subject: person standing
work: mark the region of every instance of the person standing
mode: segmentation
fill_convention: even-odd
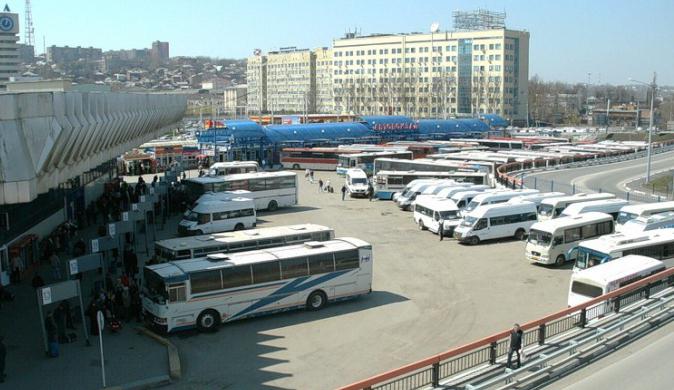
[[[372,201],[374,194],[374,189],[372,185],[372,184],[369,183],[368,186],[368,197],[370,202]]]
[[[330,192],[331,190],[331,184],[329,179],[327,179],[324,186],[324,190],[327,192]]]
[[[50,263],[52,271],[52,275],[55,280],[60,280],[61,278],[61,265],[60,260],[56,253],[55,252],[51,254],[50,259]]]
[[[4,343],[4,337],[0,335],[0,383],[3,383],[6,377],[5,371],[6,353],[6,347]]]
[[[323,192],[323,183],[322,179],[319,179],[318,183],[319,187],[319,192]]]
[[[309,181],[310,177],[310,172],[309,168],[306,168],[305,171],[305,180],[308,181]]]
[[[58,357],[59,353],[58,348],[59,350],[58,339],[57,326],[54,319],[53,313],[49,312],[45,320],[45,330],[47,335],[49,354],[50,357]]]
[[[342,197],[342,201],[344,201],[345,200],[345,196],[347,191],[346,185],[343,185],[341,188]]]
[[[444,237],[444,220],[440,219],[439,222],[438,233],[440,242],[441,241],[443,241]]]
[[[512,368],[512,356],[515,352],[517,356],[517,368],[520,368],[521,364],[520,355],[520,350],[522,346],[522,340],[523,332],[520,327],[520,325],[516,323],[513,328],[510,334],[510,347],[506,366],[509,368]]]
[[[309,172],[310,183],[313,184],[314,182],[314,172],[315,171],[311,170]]]

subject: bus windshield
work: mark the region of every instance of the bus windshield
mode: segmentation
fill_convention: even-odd
[[[352,180],[351,178],[351,183],[354,184],[367,184],[367,179],[363,178],[353,178]]]
[[[443,211],[439,212],[441,220],[447,220],[456,219],[458,216],[458,211],[454,210],[449,210],[447,211]]]
[[[185,220],[193,222],[197,222],[198,220],[198,213],[191,211],[188,210],[185,214],[184,217]]]
[[[158,304],[164,304],[168,298],[165,284],[162,278],[153,271],[146,268],[144,270],[144,285],[145,287],[144,292],[147,297],[153,301]]]
[[[472,201],[465,207],[465,211],[468,212],[472,211],[473,210],[479,206],[479,203],[475,201]]]
[[[533,229],[531,229],[529,234],[528,241],[533,244],[544,246],[549,246],[552,240],[552,235],[551,233]]]
[[[545,204],[541,204],[538,209],[538,213],[543,216],[552,216],[553,210],[554,210],[554,206],[553,205]]]
[[[578,249],[578,253],[576,259],[576,267],[580,269],[584,269],[589,268],[602,263],[602,262],[610,257],[609,255],[591,250],[587,248],[580,246]]]
[[[625,212],[620,212],[616,221],[617,223],[621,225],[625,223],[638,217],[637,214]]]

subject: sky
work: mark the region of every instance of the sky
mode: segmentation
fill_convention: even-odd
[[[356,28],[364,34],[381,33],[427,32],[432,22],[439,22],[441,30],[452,29],[451,15],[453,10],[472,10],[478,7],[507,12],[506,27],[514,29],[523,29],[530,32],[530,76],[537,75],[545,80],[552,81],[627,84],[629,78],[648,81],[656,71],[659,85],[674,85],[674,24],[670,21],[674,13],[674,0],[530,0],[492,1],[386,0],[119,0],[115,2],[95,0],[32,0],[33,20],[38,54],[43,52],[43,37],[46,45],[99,47],[105,50],[150,47],[153,40],[169,41],[171,56],[207,56],[225,58],[243,58],[251,55],[255,47],[265,51],[291,46],[306,48],[330,46],[333,40]],[[22,34],[24,0],[6,0],[13,12],[21,13]]]

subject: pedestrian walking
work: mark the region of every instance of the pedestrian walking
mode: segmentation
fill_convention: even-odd
[[[51,357],[58,357],[59,353],[58,335],[57,330],[57,326],[52,312],[48,312],[45,321],[45,330],[47,335],[49,355]]]
[[[331,184],[329,179],[327,179],[324,186],[324,190],[327,192],[332,192]]]
[[[4,383],[6,376],[5,372],[6,352],[6,347],[4,343],[4,337],[0,335],[0,383]]]
[[[319,192],[323,192],[323,183],[322,179],[319,179],[318,183],[319,187]]]
[[[60,260],[56,253],[54,251],[50,257],[50,263],[52,271],[52,275],[55,280],[61,280],[61,265]]]
[[[309,181],[310,177],[310,170],[307,168],[305,171],[305,180],[308,181]]]
[[[522,346],[522,340],[523,332],[520,327],[520,325],[516,323],[513,328],[510,334],[510,347],[508,355],[507,364],[507,368],[512,368],[512,356],[515,352],[517,356],[517,368],[520,368],[521,364],[520,350]]]
[[[342,201],[344,201],[345,200],[345,196],[347,191],[346,185],[343,185],[341,188],[342,197]]]
[[[372,185],[370,184],[368,184],[368,197],[370,202],[372,201],[374,194],[374,189]]]
[[[444,220],[440,219],[442,220],[439,220],[439,225],[438,229],[439,239],[441,241],[443,241],[444,237]]]
[[[311,170],[309,172],[310,183],[313,184],[314,182],[314,172],[315,171]]]

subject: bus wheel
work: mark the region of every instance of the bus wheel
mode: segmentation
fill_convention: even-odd
[[[518,229],[515,233],[514,237],[518,240],[520,241],[524,239],[525,233],[526,232],[522,229]]]
[[[325,306],[327,302],[327,298],[324,292],[318,290],[311,293],[308,298],[306,304],[308,310],[316,311],[321,309]]]
[[[242,230],[244,229],[244,225],[241,223],[239,223],[235,225],[234,230],[237,231]]]
[[[555,263],[557,266],[561,266],[564,265],[565,261],[565,259],[564,255],[560,255],[558,256],[557,257]]]
[[[210,332],[215,331],[220,324],[220,316],[215,310],[209,309],[202,312],[198,317],[197,322],[197,326],[200,331],[205,332]]]
[[[480,241],[479,237],[475,236],[471,236],[469,240],[468,239],[469,244],[473,245],[477,245],[481,242]]]
[[[196,235],[204,235],[204,232],[201,230],[197,230],[196,233]]]
[[[419,224],[418,225],[420,230],[426,230],[426,228],[422,220],[419,220]]]
[[[300,168],[299,164],[294,164],[293,167],[294,170],[299,170]]]
[[[268,207],[268,211],[276,211],[278,208],[278,203],[274,200],[273,200],[269,202]]]

